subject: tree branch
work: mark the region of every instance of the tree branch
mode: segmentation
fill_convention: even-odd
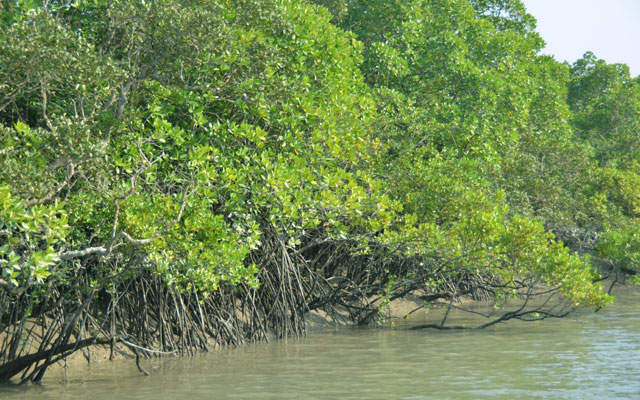
[[[59,254],[59,258],[63,260],[68,260],[76,258],[83,257],[94,254],[103,255],[108,255],[109,252],[107,248],[100,246],[98,247],[91,247],[76,251],[71,251]]]
[[[50,191],[46,196],[40,199],[32,199],[28,201],[24,206],[29,207],[36,205],[41,205],[46,203],[50,201],[58,194],[67,186],[68,186],[71,179],[75,174],[75,168],[74,163],[70,161],[68,165],[68,171],[65,180],[61,183],[55,188]]]
[[[71,251],[59,254],[60,259],[65,260],[82,257],[95,254],[103,256],[107,256],[110,255],[114,247],[114,243],[121,237],[131,244],[136,245],[142,245],[149,244],[160,236],[164,234],[181,220],[186,204],[187,195],[191,184],[190,181],[182,194],[179,211],[174,220],[171,221],[165,225],[151,236],[143,239],[138,239],[134,238],[125,231],[118,232],[112,240],[108,247],[99,246],[97,247],[91,247],[76,251]]]
[[[19,295],[25,292],[28,287],[29,286],[15,286],[1,278],[0,279],[0,287],[12,295]]]

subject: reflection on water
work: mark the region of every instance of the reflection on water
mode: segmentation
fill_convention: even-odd
[[[146,361],[145,368],[153,372],[151,377],[140,375],[133,362],[94,363],[88,370],[71,369],[68,384],[63,385],[59,376],[49,376],[41,387],[0,387],[0,399],[174,399],[179,398],[202,399],[510,399],[521,398],[544,399],[640,399],[640,291],[632,289],[619,290],[616,304],[598,313],[583,311],[563,319],[529,323],[511,322],[480,331],[457,332],[409,331],[405,322],[386,328],[341,328],[327,332],[315,333],[306,338],[218,351],[192,358],[153,360]]]

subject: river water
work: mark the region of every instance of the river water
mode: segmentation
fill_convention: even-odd
[[[71,369],[66,385],[58,372],[44,379],[43,384],[26,387],[0,387],[0,399],[243,399],[605,399],[640,399],[640,291],[635,288],[618,289],[615,304],[597,313],[584,310],[565,318],[535,322],[510,322],[479,331],[447,332],[428,330],[406,330],[413,323],[399,322],[393,326],[360,328],[341,327],[311,334],[307,338],[258,344],[208,353],[194,357],[147,360],[142,365],[152,373],[147,377],[138,372],[133,361],[93,363],[90,368]]]

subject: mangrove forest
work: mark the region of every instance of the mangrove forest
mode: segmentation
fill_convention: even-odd
[[[511,319],[532,320],[563,316],[580,306],[598,310],[610,303],[613,282],[640,281],[640,82],[624,64],[609,64],[589,52],[570,66],[540,52],[545,45],[521,0],[1,0],[0,5],[0,382],[39,382],[50,366],[91,346],[105,346],[113,355],[124,351],[135,358],[195,352],[306,333],[306,314],[316,311],[339,323],[368,324],[378,321],[385,304],[409,295],[419,298],[423,307],[442,307],[441,321],[415,328],[453,329],[481,328]],[[493,302],[496,310],[480,326],[457,326],[446,319],[450,309],[465,306],[459,299]],[[520,305],[500,311],[507,302]]]

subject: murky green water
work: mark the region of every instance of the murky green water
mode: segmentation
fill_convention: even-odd
[[[640,399],[640,292],[634,288],[617,292],[618,303],[598,313],[582,312],[564,319],[529,323],[509,322],[484,331],[456,332],[410,331],[402,324],[387,328],[345,328],[312,334],[307,338],[219,351],[189,359],[148,360],[143,364],[153,375],[148,378],[140,374],[132,361],[94,363],[89,370],[71,370],[68,383],[64,386],[59,375],[49,376],[41,386],[25,387],[0,387],[0,399],[354,399]]]

